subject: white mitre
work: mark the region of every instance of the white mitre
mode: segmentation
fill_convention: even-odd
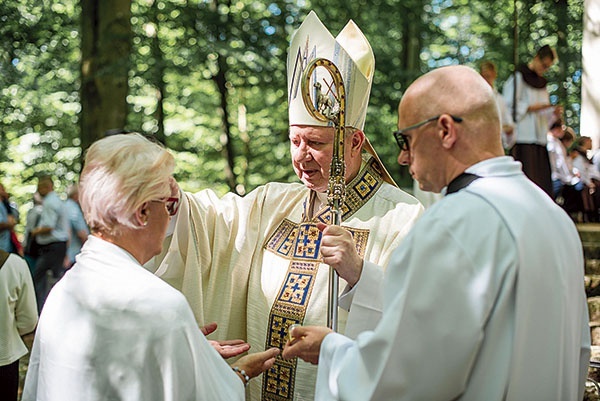
[[[305,107],[300,89],[303,72],[309,62],[316,58],[324,58],[334,63],[342,75],[346,94],[346,111],[345,116],[346,126],[363,130],[364,126],[374,70],[375,60],[370,44],[355,23],[351,19],[335,39],[312,10],[300,27],[294,34],[291,40],[287,63],[288,81],[289,125],[329,126],[328,122],[319,121],[310,115]],[[314,69],[312,84],[317,82],[321,84],[322,92],[332,98],[337,93],[330,74],[323,68]]]
[[[314,58],[323,58],[333,62],[340,72],[343,78],[346,96],[345,126],[363,130],[367,111],[373,77],[375,69],[375,61],[372,49],[367,39],[354,22],[350,20],[335,39],[319,19],[314,11],[311,11],[291,39],[287,62],[288,88],[289,125],[331,126],[330,122],[320,121],[310,115],[305,106],[301,91],[301,81],[305,68]],[[315,68],[310,87],[317,83],[321,83],[321,92],[333,98],[337,93],[329,72],[324,68]],[[396,186],[365,134],[364,149],[376,158],[383,170],[383,176],[384,180]]]

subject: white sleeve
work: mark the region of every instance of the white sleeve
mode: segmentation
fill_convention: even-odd
[[[363,332],[353,341],[336,333],[328,335],[322,343],[317,382],[317,399],[359,401],[370,399],[414,400],[419,399],[454,399],[460,396],[465,387],[473,361],[481,344],[487,314],[497,290],[492,282],[487,282],[490,271],[479,271],[473,266],[470,256],[464,252],[460,242],[447,227],[439,227],[433,231],[421,225],[420,233],[406,238],[404,245],[395,252],[386,272],[385,309],[381,321],[374,331]],[[432,371],[445,372],[444,386],[431,386],[430,379]],[[473,302],[481,292],[486,295],[481,304]],[[431,276],[432,271],[437,272],[434,280]],[[476,281],[479,287],[473,285]]]
[[[186,399],[224,401],[241,401],[245,399],[244,385],[239,377],[209,343],[197,327],[189,306],[185,303],[180,309],[181,318],[188,322],[183,329],[174,330],[158,344],[158,356],[165,385],[165,399]]]
[[[15,318],[18,331],[21,336],[33,332],[37,324],[38,318],[38,313],[33,280],[27,264],[23,259],[15,255],[10,255],[9,258],[14,260],[10,263],[14,263],[14,267],[17,268],[21,281],[21,290],[15,306]]]
[[[345,335],[351,338],[355,338],[362,331],[374,329],[378,323],[381,317],[383,309],[383,285],[384,271],[382,267],[368,261],[364,261],[363,268],[360,279],[350,292],[345,292],[340,299],[340,307],[349,306],[349,313],[345,331]]]

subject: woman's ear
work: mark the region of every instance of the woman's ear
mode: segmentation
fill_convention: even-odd
[[[135,218],[136,216],[136,222],[141,226],[146,226],[148,222],[149,214],[149,203],[145,202],[136,209]]]

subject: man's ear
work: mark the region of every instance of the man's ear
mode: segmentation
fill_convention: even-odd
[[[363,131],[359,130],[355,130],[350,139],[351,141],[351,153],[353,157],[358,151],[358,153],[362,152],[362,148],[365,141],[365,135]]]
[[[443,114],[438,120],[438,134],[440,138],[442,145],[445,149],[451,149],[454,145],[457,139],[456,122],[448,115]]]

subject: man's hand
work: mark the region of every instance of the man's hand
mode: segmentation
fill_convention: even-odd
[[[316,326],[296,326],[291,329],[290,335],[293,339],[286,343],[281,356],[285,359],[290,359],[294,357],[298,357],[307,362],[314,364],[318,364],[320,348],[325,336],[333,332],[332,330],[326,327]]]
[[[361,276],[363,265],[363,261],[357,253],[354,241],[350,232],[339,226],[317,223],[317,227],[323,233],[321,241],[321,254],[323,258],[323,262],[333,267],[342,278],[352,287],[357,283]]]
[[[564,110],[563,106],[559,105],[555,106],[554,107],[553,114],[554,114],[556,118],[562,118],[562,117]]]
[[[247,355],[241,358],[232,365],[233,366],[245,371],[245,374],[252,378],[257,376],[266,370],[271,368],[275,361],[276,356],[281,352],[278,348],[271,348],[262,352]]]
[[[250,349],[250,345],[244,341],[240,339],[236,340],[226,340],[222,341],[208,340],[212,347],[219,353],[222,358],[226,359],[237,356],[248,351]],[[217,329],[217,324],[213,322],[206,325],[200,328],[201,332],[206,336],[213,332]]]

